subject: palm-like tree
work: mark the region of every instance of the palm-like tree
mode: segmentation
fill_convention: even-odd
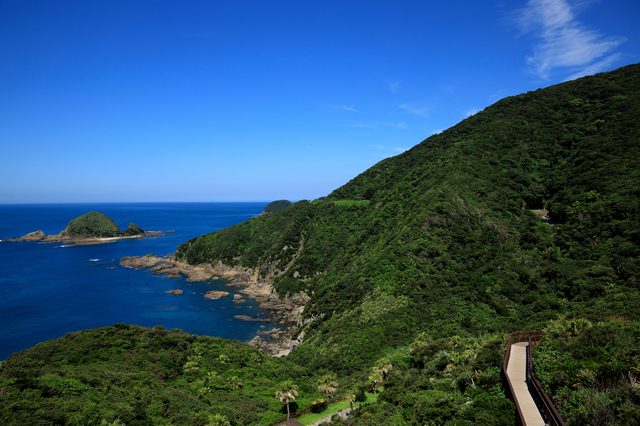
[[[353,407],[353,403],[354,403],[356,399],[356,395],[354,391],[350,390],[346,395],[346,397],[349,401],[350,403],[350,408],[352,411]]]
[[[281,402],[285,402],[287,406],[287,413],[288,415],[287,420],[291,419],[290,418],[290,413],[289,404],[291,401],[295,401],[295,397],[298,396],[298,392],[297,387],[290,379],[280,383],[275,394],[275,395]]]
[[[238,387],[242,385],[242,383],[241,379],[237,376],[232,376],[228,381],[229,385],[233,388],[234,388]]]
[[[209,423],[205,426],[231,426],[230,422],[227,417],[221,414],[217,414],[213,415],[209,415]]]
[[[337,391],[338,386],[336,374],[331,373],[321,376],[318,382],[318,390],[324,393],[329,397],[333,398],[333,394]]]
[[[201,387],[198,391],[198,394],[201,396],[205,396],[209,394],[210,393],[212,389],[209,387],[203,386],[205,387]]]
[[[391,363],[388,358],[384,357],[386,358],[382,358],[375,362],[373,369],[373,371],[380,374],[383,380],[389,372],[393,368]]]
[[[380,373],[374,371],[370,377],[369,375],[369,379],[373,382],[373,385],[374,395],[376,395],[377,388],[378,384],[382,382],[382,377]]]
[[[194,372],[198,370],[199,368],[198,363],[193,361],[188,361],[184,366],[183,368],[185,372]]]

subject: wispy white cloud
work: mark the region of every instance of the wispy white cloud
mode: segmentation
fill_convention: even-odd
[[[399,105],[399,108],[403,109],[413,114],[418,115],[423,117],[427,117],[428,116],[429,108],[427,107],[414,105],[406,104],[401,104],[403,105]]]
[[[362,112],[357,110],[352,106],[342,105],[342,107],[341,108],[345,110],[358,113],[362,113]]]
[[[399,88],[401,87],[400,82],[401,81],[397,81],[389,84],[389,86],[390,90],[394,93],[396,93]]]
[[[615,53],[577,72],[567,77],[565,81],[569,81],[588,75],[592,75],[607,69],[611,68],[612,65],[620,59],[621,55],[620,53]]]
[[[434,130],[429,133],[432,135],[438,134],[443,132],[443,129],[436,129],[438,130]]]
[[[479,112],[479,109],[475,108],[469,108],[471,109],[467,109],[465,113],[465,116],[468,117],[472,116]]]
[[[566,0],[529,0],[526,7],[516,11],[513,16],[516,22],[523,32],[532,33],[540,40],[534,48],[534,53],[525,59],[536,75],[547,80],[554,69],[573,69],[573,74],[569,79],[599,72],[604,70],[619,58],[619,54],[611,52],[627,39],[623,37],[606,37],[598,31],[588,28],[576,20],[575,8]]]
[[[491,95],[488,98],[490,102],[496,102],[501,99],[502,99],[507,96],[508,91],[506,89],[502,89],[495,92]]]
[[[387,124],[387,125],[398,128],[404,129],[408,129],[405,122],[404,122],[396,124],[388,123]]]

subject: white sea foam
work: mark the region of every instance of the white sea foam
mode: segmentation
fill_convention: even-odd
[[[94,262],[100,261],[102,259],[89,259],[89,261]]]

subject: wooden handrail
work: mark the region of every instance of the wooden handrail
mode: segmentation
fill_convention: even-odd
[[[529,391],[535,399],[539,401],[543,412],[552,426],[566,426],[563,420],[547,394],[544,391],[540,383],[535,377],[532,366],[532,346],[538,343],[544,335],[544,331],[520,331],[514,332],[509,335],[507,350],[503,362],[503,374],[508,386],[504,386],[508,391],[510,399],[512,399],[516,405],[517,410],[515,426],[527,426],[520,406],[515,396],[513,386],[507,372],[508,365],[511,353],[511,347],[513,343],[528,342],[528,361],[526,367],[526,374]]]
[[[566,426],[562,418],[549,397],[544,390],[541,384],[537,379],[533,371],[532,358],[532,346],[538,343],[541,337],[535,340],[530,337],[529,339],[528,352],[527,377],[534,391],[536,397],[541,402],[542,410],[547,418],[551,426]]]

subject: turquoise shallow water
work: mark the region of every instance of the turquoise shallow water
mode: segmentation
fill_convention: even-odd
[[[160,324],[168,329],[177,328],[192,333],[249,341],[262,324],[234,319],[234,315],[266,316],[252,299],[243,304],[234,304],[231,297],[218,300],[204,299],[203,294],[210,290],[229,290],[222,281],[190,283],[183,279],[171,279],[120,266],[119,259],[124,256],[173,253],[178,245],[194,237],[239,223],[260,213],[267,203],[259,203],[149,203],[0,205],[0,239],[15,238],[36,230],[43,230],[47,235],[60,233],[71,219],[90,211],[100,211],[115,220],[122,231],[131,221],[146,230],[176,231],[167,236],[97,245],[66,247],[59,243],[13,242],[0,241],[0,360],[6,359],[11,353],[29,348],[36,344],[77,330],[126,323],[150,327]],[[186,292],[181,295],[171,295],[165,291],[179,288]]]

